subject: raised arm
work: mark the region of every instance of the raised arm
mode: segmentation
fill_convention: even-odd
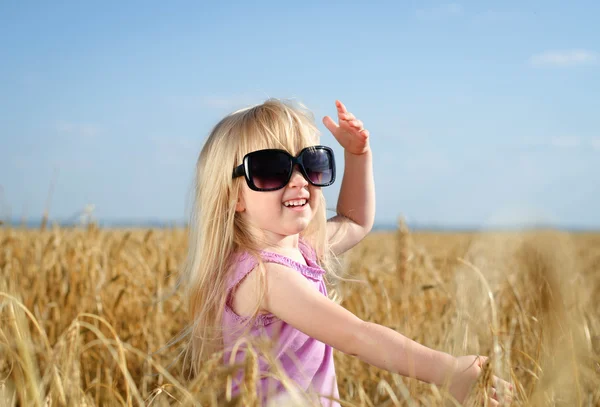
[[[340,101],[336,101],[339,125],[328,116],[323,119],[323,123],[331,132],[344,149],[345,167],[336,211],[337,215],[329,220],[327,228],[330,243],[335,254],[339,254],[351,248],[363,239],[371,230],[374,222],[375,210],[375,195],[373,174],[372,155],[369,143],[369,131],[363,128],[363,123],[355,118]]]

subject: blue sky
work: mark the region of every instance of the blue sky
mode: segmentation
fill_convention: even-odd
[[[273,97],[296,98],[313,110],[323,134],[322,142],[335,148],[341,172],[343,152],[319,120],[335,113],[334,99],[341,99],[371,130],[375,167],[378,223],[395,222],[400,214],[414,224],[487,227],[542,222],[562,227],[600,228],[600,24],[600,3],[593,1],[568,3],[555,1],[507,2],[339,2],[231,2],[214,7],[195,2],[82,2],[2,2],[0,12],[0,218],[40,218],[49,200],[51,219],[67,219],[92,204],[99,220],[185,220],[195,159],[210,128],[229,111]],[[334,209],[340,182],[326,190],[328,206]]]

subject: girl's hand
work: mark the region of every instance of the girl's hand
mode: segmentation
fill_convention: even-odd
[[[475,383],[479,377],[482,371],[482,367],[489,358],[475,355],[457,357],[457,364],[452,378],[451,379],[449,390],[456,400],[462,404],[465,400],[471,388]],[[511,393],[512,387],[509,383],[495,376],[494,375],[492,388],[489,394],[490,398],[488,401],[490,406],[498,406],[502,403],[510,404],[512,397]],[[499,399],[502,395],[502,400]]]
[[[338,115],[339,125],[331,118],[328,116],[323,117],[323,123],[333,135],[343,148],[348,152],[352,154],[359,155],[363,154],[369,151],[369,146],[368,141],[369,135],[369,131],[363,128],[363,122],[356,119],[352,113],[348,112],[345,106],[337,99],[336,104]]]

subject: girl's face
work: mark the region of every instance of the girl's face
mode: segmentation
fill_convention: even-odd
[[[267,239],[273,243],[284,237],[300,233],[308,226],[313,217],[317,212],[320,187],[316,187],[307,182],[296,166],[288,184],[281,189],[267,192],[251,190],[244,181],[241,196],[236,209],[250,223],[264,232]]]

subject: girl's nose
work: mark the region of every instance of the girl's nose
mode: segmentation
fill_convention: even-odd
[[[300,171],[299,168],[295,167],[289,182],[289,186],[294,186],[303,187],[309,184],[308,183],[308,182],[304,177]]]

